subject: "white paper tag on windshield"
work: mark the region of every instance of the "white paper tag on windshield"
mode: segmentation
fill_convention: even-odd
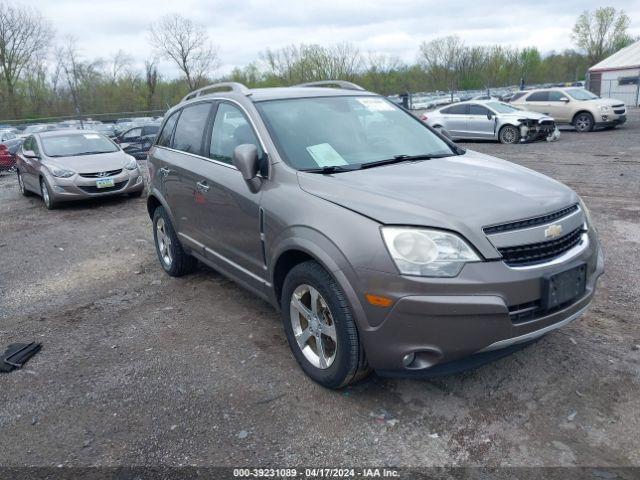
[[[84,134],[83,136],[87,139],[98,139],[101,137],[97,134]]]
[[[320,167],[326,167],[344,165],[349,165],[340,154],[328,143],[324,143],[306,147],[306,149]]]
[[[392,111],[394,110],[393,106],[386,101],[380,98],[370,97],[359,97],[355,99],[366,108],[371,111]]]

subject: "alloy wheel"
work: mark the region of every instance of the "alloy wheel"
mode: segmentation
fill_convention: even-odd
[[[326,301],[316,288],[307,284],[302,284],[295,289],[290,299],[290,316],[293,332],[298,346],[308,361],[318,369],[328,369],[335,360],[337,348],[337,335],[333,317]]]
[[[590,130],[592,126],[592,120],[590,116],[586,114],[581,114],[576,118],[575,125],[576,129],[581,132],[585,132]]]
[[[42,195],[44,202],[47,207],[49,207],[51,203],[51,200],[49,192],[46,184],[43,179],[41,182],[41,187]]]
[[[25,189],[21,173],[17,171],[17,175],[19,187],[20,192],[23,194],[25,193]]]
[[[171,241],[170,237],[167,232],[165,222],[163,218],[159,218],[157,221],[156,226],[157,239],[158,249],[160,253],[160,256],[164,264],[168,267],[170,267],[172,262],[171,247]]]
[[[502,142],[508,144],[512,144],[516,142],[518,137],[518,133],[517,130],[513,127],[508,126],[504,128],[503,129],[501,133],[501,138]]]

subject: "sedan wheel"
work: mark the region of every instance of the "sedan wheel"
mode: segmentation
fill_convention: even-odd
[[[49,189],[45,180],[41,178],[40,183],[42,196],[45,206],[50,210],[55,208],[56,204],[52,198]]]
[[[316,368],[323,369],[329,368],[335,359],[337,346],[337,339],[336,330],[333,318],[326,301],[315,287],[304,284],[297,287],[291,296],[290,307],[290,317],[292,329],[299,348],[307,360]]]
[[[499,137],[500,142],[504,144],[514,144],[520,142],[520,134],[519,130],[515,126],[507,125],[500,130]]]
[[[575,118],[574,125],[577,131],[581,133],[588,132],[592,131],[594,127],[594,120],[592,115],[588,113],[581,113]]]

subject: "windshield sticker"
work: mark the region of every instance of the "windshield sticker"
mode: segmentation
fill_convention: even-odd
[[[98,139],[101,137],[97,134],[84,134],[83,136],[87,139]]]
[[[340,154],[328,143],[324,143],[306,147],[306,149],[320,167],[326,167],[342,165],[349,165]]]
[[[383,99],[379,98],[371,97],[364,97],[355,99],[368,110],[373,111],[392,111],[394,110],[393,106]]]

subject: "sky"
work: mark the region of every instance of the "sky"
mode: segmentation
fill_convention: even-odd
[[[218,48],[221,66],[213,75],[222,75],[258,59],[260,52],[292,44],[309,43],[328,45],[348,41],[364,51],[393,55],[409,63],[416,61],[420,43],[451,34],[459,35],[469,45],[499,44],[520,47],[536,46],[543,53],[572,47],[571,30],[580,12],[604,6],[624,9],[631,18],[630,34],[640,36],[640,0],[608,1],[603,3],[591,0],[545,0],[512,2],[467,0],[454,2],[425,0],[326,0],[319,2],[299,0],[182,0],[178,1],[150,0],[7,0],[11,3],[34,7],[49,19],[56,33],[56,42],[72,35],[76,39],[81,53],[86,59],[108,58],[121,48],[135,59],[136,67],[140,69],[153,52],[147,38],[147,26],[163,15],[178,13],[206,26],[210,39]],[[167,60],[160,63],[161,73],[169,78],[179,73]]]

